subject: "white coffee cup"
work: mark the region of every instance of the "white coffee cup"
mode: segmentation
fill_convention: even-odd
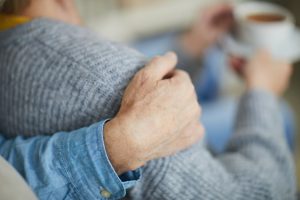
[[[274,4],[270,3],[254,1],[252,2],[248,2],[242,3],[236,6],[234,13],[235,18],[237,26],[237,36],[238,40],[252,47],[252,49],[264,49],[268,50],[277,57],[281,57],[284,53],[282,48],[288,46],[286,45],[292,42],[290,40],[295,36],[295,22],[294,18],[290,12],[284,8]],[[271,16],[281,16],[281,19],[270,21],[259,19],[254,20],[249,18],[257,15]]]

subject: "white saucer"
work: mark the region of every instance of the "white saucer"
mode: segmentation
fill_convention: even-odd
[[[296,29],[294,33],[291,37],[287,38],[287,41],[283,42],[280,46],[280,50],[277,52],[271,52],[275,57],[283,59],[289,61],[293,63],[299,61],[300,61],[300,29]],[[252,46],[241,41],[237,38],[232,35],[228,35],[223,38],[222,45],[226,53],[239,56],[246,58],[250,58],[257,49],[257,47]]]

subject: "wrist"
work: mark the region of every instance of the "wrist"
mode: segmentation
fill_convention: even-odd
[[[104,142],[107,154],[110,161],[113,167],[117,173],[119,175],[126,172],[130,171],[135,170],[145,164],[138,159],[134,137],[131,137],[128,127],[125,126],[122,120],[117,117],[105,123],[103,137],[104,135]]]

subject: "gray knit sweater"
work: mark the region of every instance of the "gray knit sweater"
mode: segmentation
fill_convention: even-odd
[[[135,72],[145,64],[146,58],[135,51],[120,45],[100,39],[85,29],[46,19],[38,19],[10,30],[0,33],[0,131],[11,137],[21,133],[27,136],[43,133],[48,134],[64,130],[73,130],[100,120],[102,118],[112,117],[118,110],[124,89]],[[283,129],[276,99],[270,94],[260,91],[252,91],[244,96],[241,101],[235,133],[227,152],[217,157],[212,156],[200,142],[190,149],[170,157],[149,162],[143,169],[142,179],[130,193],[129,198],[134,199],[178,199],[182,200],[195,199],[215,200],[266,199],[291,200],[295,199],[295,179],[292,159],[283,137]]]

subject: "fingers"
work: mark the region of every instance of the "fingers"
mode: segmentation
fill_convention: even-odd
[[[173,74],[169,77],[168,81],[174,82],[178,84],[186,87],[191,87],[192,85],[192,89],[193,88],[191,79],[188,73],[183,70],[175,70],[171,73]]]
[[[268,60],[272,59],[272,55],[271,54],[268,50],[264,49],[259,49],[254,55],[252,59],[258,58],[262,59],[266,59]]]
[[[212,11],[210,12],[219,13],[224,12],[228,12],[228,11],[232,12],[233,8],[233,5],[229,2],[221,2],[223,3],[219,3],[215,5],[211,6],[210,10]]]
[[[168,75],[168,79],[166,79],[161,83],[167,82],[171,88],[170,89],[177,93],[182,95],[184,93],[185,95],[191,93],[195,91],[194,86],[188,73],[183,70],[174,70]]]
[[[265,50],[259,50],[248,63],[246,66],[245,75],[245,80],[247,84],[248,89],[262,89],[267,90],[277,96],[281,96],[285,92],[288,87],[290,79],[291,73],[291,66],[288,62],[278,58],[274,58],[271,53]]]
[[[223,13],[232,12],[233,9],[231,4],[227,3],[217,3],[219,4],[214,4],[210,6],[200,10],[200,14],[202,14],[202,18],[203,17],[207,19],[212,18],[217,15],[219,15],[219,13]]]
[[[243,75],[243,71],[246,64],[246,60],[245,59],[233,56],[229,56],[229,64],[232,68],[237,74],[242,76]]]
[[[233,10],[233,6],[228,3],[219,4],[211,6],[202,12],[201,12],[199,20],[195,28],[197,31],[197,27],[202,27],[203,31],[205,31],[209,33],[209,39],[210,37],[213,42],[216,42],[221,36],[227,32],[233,27],[234,23]]]
[[[168,74],[172,72],[176,66],[177,62],[177,57],[175,53],[171,52],[170,52],[162,56],[158,56],[154,58],[146,65],[144,69],[141,70],[142,74],[146,74],[147,78],[148,76],[151,81],[158,81],[164,79]]]
[[[212,24],[223,28],[223,29],[228,28],[232,25],[233,21],[233,8],[231,4],[227,3],[223,3],[221,4],[215,5],[208,9],[207,9],[206,13],[206,17]]]
[[[175,70],[172,72],[172,76],[168,79],[164,80],[164,82],[169,84],[168,85],[169,91],[173,91],[173,92],[172,96],[180,101],[181,102],[176,101],[176,104],[179,105],[185,104],[184,108],[185,107],[189,107],[187,106],[190,105],[195,102],[197,102],[197,98],[195,93],[195,89],[190,77],[187,72],[186,72],[182,70]],[[190,98],[193,97],[194,99]]]

